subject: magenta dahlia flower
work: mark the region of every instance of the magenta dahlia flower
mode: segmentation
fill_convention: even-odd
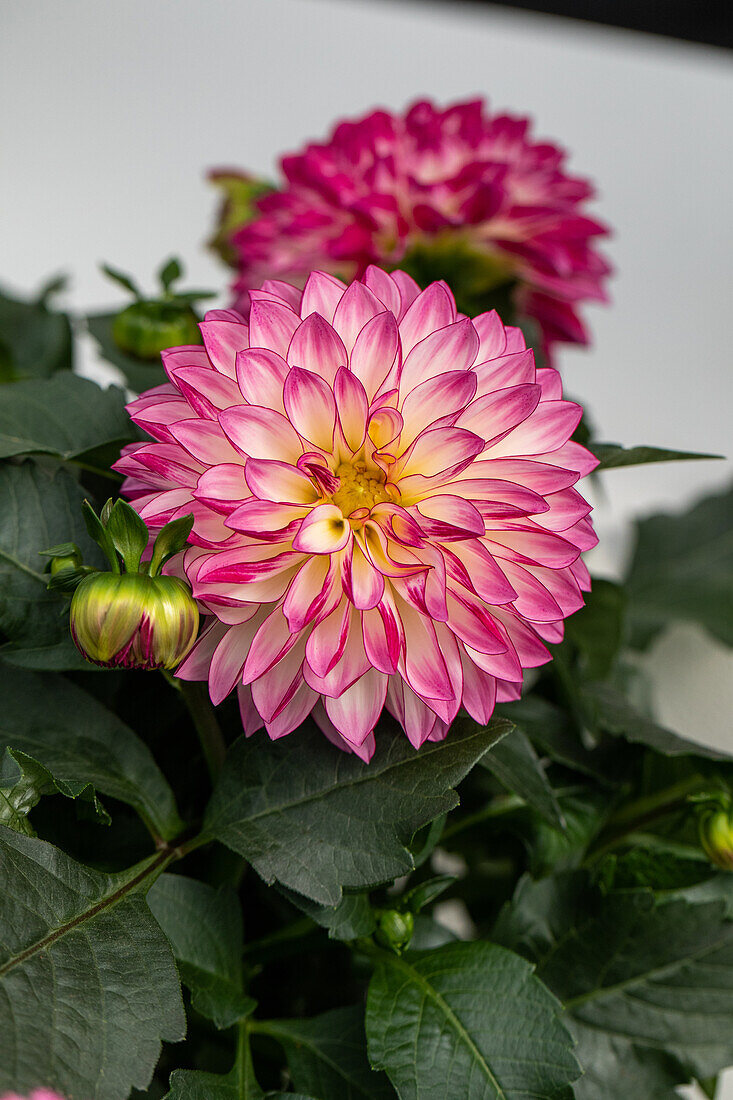
[[[32,1091],[28,1097],[23,1097],[18,1094],[12,1093],[3,1094],[0,1100],[63,1100],[65,1099],[55,1092],[43,1088]]]
[[[587,331],[577,311],[584,300],[607,301],[604,282],[611,269],[594,244],[607,230],[585,211],[594,189],[587,180],[567,174],[561,148],[530,136],[530,119],[491,113],[480,99],[439,109],[427,101],[417,102],[402,116],[378,110],[358,120],[339,123],[325,144],[309,144],[303,151],[282,157],[282,188],[256,199],[256,216],[229,237],[238,255],[240,277],[234,286],[241,309],[248,289],[273,276],[301,283],[314,267],[348,279],[362,277],[369,264],[409,271],[423,286],[435,279],[445,278],[454,290],[459,307],[471,315],[496,306],[506,318],[536,321],[545,356],[556,342],[588,343]]]
[[[588,516],[590,508],[573,486],[597,461],[570,437],[582,413],[579,406],[562,399],[560,377],[554,369],[537,369],[518,328],[506,328],[494,311],[472,319],[459,315],[449,287],[437,282],[421,292],[410,276],[369,267],[364,280],[346,285],[328,274],[313,272],[302,291],[275,280],[252,292],[248,318],[229,310],[209,312],[201,326],[205,346],[178,347],[162,353],[170,383],[145,393],[129,406],[131,416],[155,441],[128,447],[116,467],[128,476],[123,490],[152,529],[193,511],[192,545],[171,564],[188,579],[208,624],[176,675],[208,682],[214,704],[236,689],[247,734],[264,725],[272,739],[291,733],[310,713],[327,736],[368,760],[374,748],[374,727],[385,705],[415,745],[442,739],[461,705],[479,722],[488,722],[496,701],[519,697],[524,670],[550,659],[544,642],[562,638],[564,617],[581,607],[589,575],[578,555],[596,542]]]

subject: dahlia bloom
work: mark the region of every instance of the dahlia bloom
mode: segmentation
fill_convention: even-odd
[[[0,1100],[65,1100],[60,1095],[44,1088],[34,1090],[28,1097],[23,1097],[15,1093],[8,1093],[3,1095]]]
[[[576,308],[585,300],[607,301],[603,283],[611,269],[594,244],[607,230],[585,211],[594,189],[587,180],[566,173],[564,152],[557,145],[531,137],[529,119],[492,113],[480,99],[439,109],[428,101],[417,102],[402,116],[379,110],[354,121],[340,122],[324,144],[308,144],[303,151],[282,157],[282,188],[255,201],[257,215],[228,238],[238,254],[237,309],[246,304],[247,289],[273,276],[301,283],[313,268],[321,268],[348,280],[362,276],[370,263],[406,270],[424,286],[433,279],[447,279],[461,308],[470,315],[496,306],[505,318],[536,321],[545,356],[558,341],[586,344],[589,336]]]
[[[581,607],[589,576],[579,554],[596,543],[585,502],[573,485],[597,460],[570,438],[582,412],[579,406],[562,399],[560,377],[554,369],[537,369],[519,329],[505,327],[494,311],[472,319],[459,315],[449,287],[437,282],[421,292],[410,276],[369,267],[364,279],[348,286],[326,273],[312,273],[303,291],[274,280],[253,292],[247,319],[233,310],[210,311],[201,325],[204,347],[180,347],[162,353],[170,382],[144,394],[128,406],[132,418],[155,442],[130,445],[116,467],[127,476],[123,490],[151,529],[192,511],[191,545],[166,567],[186,576],[207,620],[204,631],[176,674],[185,679],[208,681],[215,705],[236,688],[246,733],[265,725],[272,739],[289,734],[311,714],[328,738],[368,760],[374,749],[374,727],[385,705],[415,745],[443,738],[461,705],[479,722],[487,723],[496,702],[519,697],[524,670],[550,660],[544,642],[562,638],[564,617]]]

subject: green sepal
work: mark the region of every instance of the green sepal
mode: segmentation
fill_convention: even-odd
[[[158,273],[158,278],[164,292],[168,295],[171,285],[183,276],[183,268],[180,261],[177,257],[172,257],[163,263]]]
[[[108,501],[102,510],[102,519],[97,515],[88,500],[84,500],[81,507],[82,513],[87,530],[90,536],[100,547],[109,561],[112,571],[119,574],[120,570],[119,560],[115,548],[114,542],[104,526],[104,516],[109,514],[109,507],[112,501]]]
[[[64,542],[56,545],[45,550],[38,550],[39,555],[51,558],[58,558],[77,557],[81,560],[82,554],[78,546],[72,542]]]
[[[135,510],[124,500],[118,498],[110,512],[105,525],[107,533],[123,560],[127,573],[140,572],[140,563],[142,555],[148,545],[149,535],[147,526]]]
[[[156,576],[162,567],[171,557],[185,548],[193,526],[194,517],[192,513],[171,521],[163,527],[155,540],[152,557],[149,564],[149,572],[151,576]]]
[[[405,893],[399,901],[399,907],[414,914],[418,913],[426,906],[431,903],[446,890],[451,887],[456,880],[456,875],[445,874],[433,877],[421,883]]]
[[[107,264],[102,264],[101,269],[106,276],[117,283],[132,294],[138,300],[142,300],[142,295],[139,289],[131,277]]]

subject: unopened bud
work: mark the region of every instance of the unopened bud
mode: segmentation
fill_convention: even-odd
[[[96,573],[84,578],[75,591],[70,608],[70,626],[73,639],[78,649],[87,660],[103,667],[119,667],[139,669],[175,669],[189,652],[196,638],[199,622],[198,608],[187,585],[174,576],[150,576],[140,573]]]
[[[399,954],[409,945],[414,929],[414,918],[411,912],[403,912],[393,909],[380,911],[377,916],[377,924],[376,939],[384,945]]]
[[[709,860],[718,867],[727,871],[733,871],[733,817],[730,810],[720,808],[705,811],[700,815],[699,828],[700,843]]]
[[[197,317],[190,306],[183,303],[150,300],[136,302],[127,307],[115,317],[112,329],[113,340],[120,349],[140,359],[155,360],[163,350],[176,346],[202,343]]]

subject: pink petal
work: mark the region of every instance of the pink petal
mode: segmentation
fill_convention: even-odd
[[[317,555],[307,560],[293,578],[283,604],[283,610],[292,632],[298,632],[316,618],[324,617],[332,612],[341,601],[342,595],[340,587],[334,584],[335,572],[333,560],[323,555]]]
[[[284,462],[262,459],[248,458],[245,468],[245,478],[249,488],[255,496],[262,500],[301,505],[314,504],[319,498],[319,494],[310,478],[294,465]]]
[[[170,430],[172,435],[188,452],[192,457],[207,466],[236,463],[239,458],[238,453],[223,433],[218,422],[206,419],[194,419],[179,422],[171,426]]]
[[[311,313],[299,326],[292,338],[287,355],[287,361],[291,366],[303,368],[325,379],[328,383],[332,383],[338,369],[349,361],[347,352],[339,336],[327,321],[319,313]]]
[[[333,327],[341,338],[346,348],[350,353],[359,334],[369,320],[383,311],[383,305],[363,283],[353,282],[345,291],[335,311],[333,319]]]
[[[243,321],[238,322],[214,320],[205,320],[199,325],[209,359],[215,368],[230,379],[235,379],[235,365],[237,353],[249,347],[249,328]]]
[[[289,368],[284,358],[274,352],[261,349],[251,349],[239,353],[236,358],[236,377],[241,392],[247,402],[253,405],[262,405],[283,412],[283,387]]]
[[[277,460],[295,464],[304,450],[299,436],[287,418],[274,410],[259,406],[236,406],[223,412],[220,417],[220,423],[225,433],[239,451],[249,458]]]
[[[258,620],[255,618],[240,626],[230,626],[213,653],[209,674],[209,689],[212,702],[216,705],[220,704],[230,693],[239,681],[252,640],[258,628]]]
[[[346,289],[346,284],[335,277],[319,271],[313,271],[309,276],[303,291],[300,314],[304,319],[314,312],[318,313],[330,323],[333,319],[334,312]]]
[[[241,402],[241,393],[235,381],[210,367],[185,366],[175,369],[175,376],[177,384],[193,409],[201,417],[215,418],[220,410]]]
[[[399,325],[403,356],[406,358],[415,346],[430,334],[455,322],[455,305],[452,296],[444,283],[437,282],[431,284],[427,289],[419,293],[407,310]],[[393,278],[397,278],[397,273],[393,273]]]
[[[463,409],[473,398],[476,388],[476,377],[472,371],[459,370],[437,375],[417,385],[406,397],[401,407],[401,411],[404,427],[401,444],[411,441],[422,431],[430,425]]]
[[[366,557],[357,543],[352,543],[351,552],[347,551],[342,560],[342,578],[343,588],[350,600],[356,608],[363,610],[376,607],[382,597],[385,587],[384,577],[372,564]]]
[[[400,599],[398,603],[399,614],[403,624],[405,639],[405,675],[411,687],[420,695],[435,699],[449,699],[454,696],[445,662],[436,638],[432,622],[425,616],[416,611],[405,601]]]
[[[250,499],[235,509],[226,521],[227,527],[255,538],[265,537],[269,536],[268,541],[283,541],[292,525],[292,532],[296,532],[305,513],[305,506],[279,503],[275,503],[268,500]]]
[[[479,511],[468,501],[452,495],[438,495],[423,500],[417,507],[419,512],[428,523],[421,522],[422,530],[432,538],[442,540],[466,539],[484,535],[485,531],[484,521]]]
[[[240,684],[237,689],[237,693],[240,715],[245,735],[248,737],[262,727],[264,723],[253,702],[251,689],[249,685],[242,685]]]
[[[254,301],[251,307],[249,321],[249,345],[253,348],[263,348],[277,353],[285,358],[292,337],[300,323],[300,317],[288,306],[266,301]]]
[[[364,646],[368,659],[374,667],[388,674],[396,673],[403,646],[402,624],[391,602],[383,599],[376,608],[362,612],[362,626]]]
[[[228,515],[241,502],[251,495],[246,482],[244,464],[221,464],[207,470],[199,477],[197,485],[193,493],[194,498],[204,503],[221,514]]]
[[[491,457],[509,455],[515,456],[528,455],[547,456],[568,441],[580,420],[582,413],[582,406],[566,401],[550,401],[541,403],[529,418],[504,439],[492,448]]]
[[[361,744],[374,729],[383,708],[387,689],[387,676],[372,668],[337,698],[326,697],[325,702],[326,712],[336,728],[351,744]]]
[[[439,428],[428,430],[422,433],[394,465],[392,478],[408,476],[416,472],[427,478],[443,472],[447,476],[468,465],[484,448],[484,439],[469,431],[458,428]]]
[[[333,436],[335,424],[336,408],[333,392],[327,382],[317,375],[308,370],[293,365],[285,381],[283,396],[286,411],[291,423],[303,438],[325,451],[330,452],[333,446]]]
[[[399,332],[395,318],[390,312],[380,312],[366,323],[356,338],[350,357],[349,364],[352,371],[361,382],[371,403],[374,397],[393,369],[399,351]]]
[[[475,361],[479,345],[479,339],[472,323],[467,317],[457,322],[449,324],[435,331],[426,328],[426,333],[406,356],[400,379],[400,392],[406,394],[420,383],[437,375],[457,371],[467,371]],[[404,321],[400,327],[405,351]]]
[[[335,378],[334,389],[335,400],[344,440],[353,453],[358,451],[365,439],[368,410],[368,398],[363,386],[355,374],[345,368],[340,368]]]
[[[507,341],[505,328],[496,310],[491,310],[474,318],[473,323],[479,338],[479,349],[477,358],[482,362],[496,358],[504,354]]]
[[[487,394],[478,398],[462,413],[457,422],[458,426],[474,432],[489,442],[498,440],[524,421],[537,409],[541,396],[541,390],[539,386],[531,384],[525,384]]]
[[[370,264],[365,271],[364,282],[372,292],[395,317],[400,317],[402,302],[399,289],[393,278],[380,268]]]
[[[332,504],[323,504],[314,508],[304,520],[298,533],[293,540],[293,549],[305,553],[328,554],[336,552],[344,548],[351,539],[351,527],[339,508]]]

